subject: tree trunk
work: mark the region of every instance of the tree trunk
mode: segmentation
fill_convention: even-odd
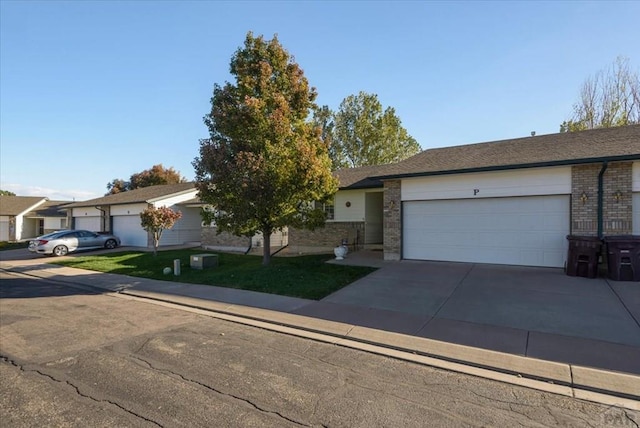
[[[270,248],[270,242],[272,230],[264,230],[263,233],[263,257],[262,266],[266,266],[270,264],[271,257]]]
[[[159,245],[160,240],[162,232],[163,231],[157,231],[155,232],[154,233],[154,256],[157,256],[157,252]]]

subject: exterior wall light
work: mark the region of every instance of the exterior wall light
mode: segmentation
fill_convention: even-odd
[[[588,194],[587,196],[586,192],[583,192],[580,197],[580,200],[584,206],[588,200]]]
[[[619,190],[617,190],[613,195],[613,197],[614,201],[619,202],[621,200],[623,195],[621,191]]]

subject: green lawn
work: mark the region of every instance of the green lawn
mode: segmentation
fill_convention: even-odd
[[[28,242],[14,242],[0,241],[0,251],[19,249],[26,249],[28,246]]]
[[[171,251],[159,251],[157,257],[148,252],[127,252],[79,256],[63,260],[52,260],[51,263],[90,270],[170,281],[211,285],[269,293],[318,300],[372,272],[375,268],[336,265],[324,263],[331,258],[331,255],[313,255],[293,257],[273,257],[269,266],[261,266],[262,256],[221,253],[210,253],[218,254],[219,266],[203,270],[190,269],[190,256],[194,254],[203,254],[208,252],[201,250],[173,250]],[[173,267],[173,259],[181,259],[181,276],[162,274],[165,267]]]

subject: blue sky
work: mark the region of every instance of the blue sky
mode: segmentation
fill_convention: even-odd
[[[304,70],[306,76],[318,92],[318,103],[336,110],[344,97],[363,91],[377,94],[382,105],[394,107],[405,128],[425,149],[517,137],[558,132],[559,124],[570,115],[584,79],[612,64],[618,55],[627,56],[633,69],[640,67],[640,2],[557,2],[297,1],[222,2],[204,1],[0,1],[0,188],[22,195],[46,196],[53,199],[80,200],[102,196],[112,178],[125,178],[161,162],[193,180],[192,160],[198,155],[198,140],[209,136],[201,118],[209,111],[213,84],[232,80],[228,72],[230,57],[243,43],[247,30],[270,39],[275,34]]]

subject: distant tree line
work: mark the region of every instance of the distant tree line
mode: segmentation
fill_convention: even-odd
[[[107,184],[108,194],[115,194],[135,189],[157,185],[174,184],[183,183],[188,180],[172,167],[164,168],[162,164],[157,164],[148,169],[141,172],[132,174],[128,181],[121,179],[115,179]]]

